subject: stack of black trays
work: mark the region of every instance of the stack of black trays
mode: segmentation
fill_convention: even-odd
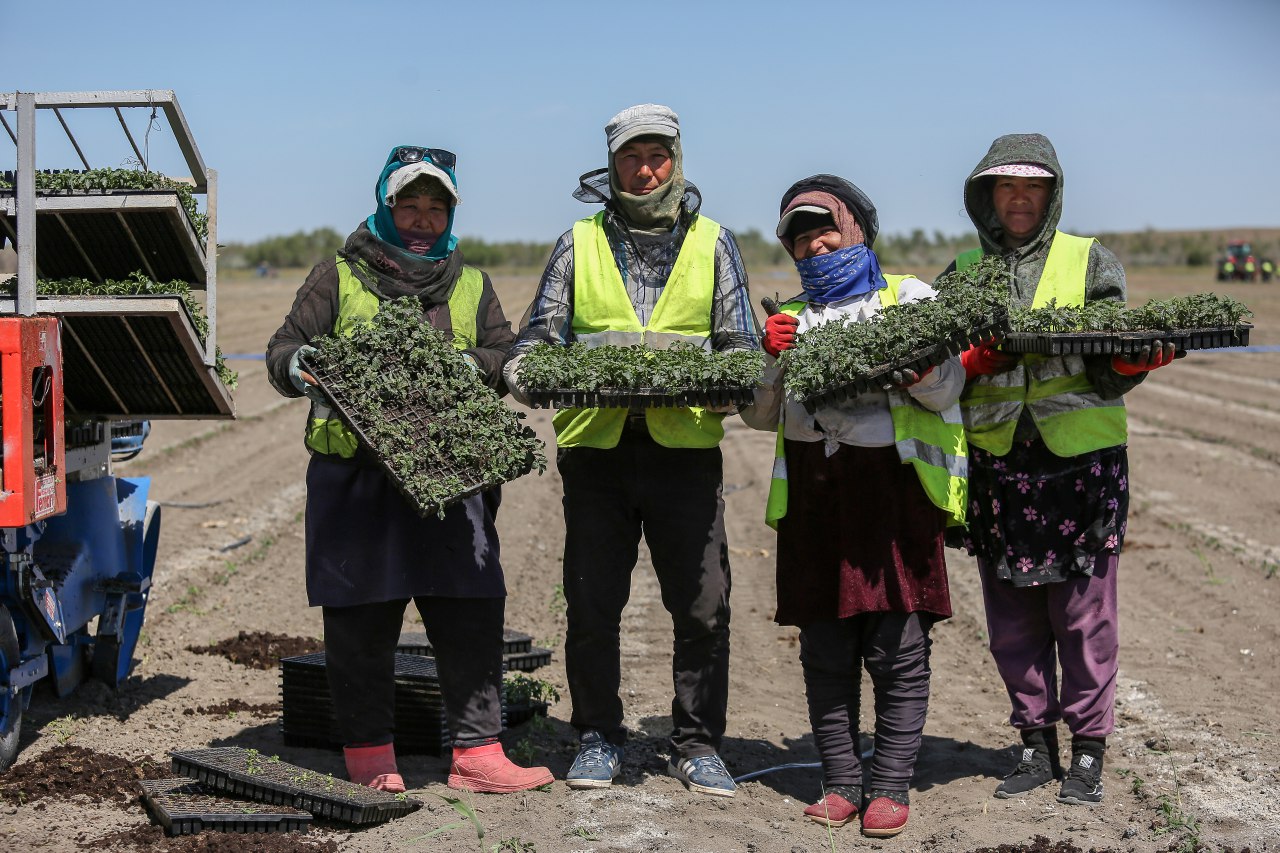
[[[434,659],[418,655],[395,654],[395,746],[398,754],[419,754],[442,755],[450,748],[452,740],[448,727],[439,680]],[[322,652],[281,659],[282,687],[282,713],[281,730],[285,745],[340,749],[343,744],[335,729],[335,720],[325,669],[325,656]],[[506,711],[504,702],[503,717],[505,723]]]
[[[552,653],[550,649],[532,646],[532,636],[508,629],[504,631],[503,659],[505,672],[531,672],[550,663]],[[541,701],[531,701],[515,704],[507,701],[504,694],[505,727],[511,728],[529,721],[535,716],[548,716],[549,703]],[[434,651],[425,633],[402,633],[397,650],[398,653],[432,658]]]
[[[191,777],[141,781],[143,802],[169,836],[195,834],[207,829],[227,832],[256,833],[306,831],[312,822],[312,814],[288,805],[269,805],[217,794]]]

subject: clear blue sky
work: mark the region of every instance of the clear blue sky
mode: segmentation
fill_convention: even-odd
[[[885,232],[969,230],[960,198],[963,180],[997,134],[1042,131],[1054,142],[1067,175],[1063,227],[1080,231],[1280,225],[1280,4],[1277,0],[1010,2],[646,2],[408,2],[100,0],[0,0],[0,90],[174,89],[207,163],[220,172],[220,242],[241,241],[330,225],[345,233],[372,210],[373,181],[391,145],[411,142],[457,151],[462,195],[455,231],[463,236],[548,241],[593,209],[569,198],[579,173],[606,164],[603,125],[617,109],[644,101],[667,103],[681,115],[686,175],[704,191],[704,211],[733,229],[773,229],[780,195],[793,180],[824,170],[848,177],[873,197]],[[70,118],[93,166],[121,166],[128,152],[121,133]],[[78,165],[52,117],[39,131],[43,169]],[[0,133],[0,165],[12,168],[13,146]],[[172,150],[171,139],[153,133],[152,151]],[[173,158],[153,161],[163,171],[178,171]]]

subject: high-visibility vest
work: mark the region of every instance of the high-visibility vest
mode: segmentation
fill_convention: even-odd
[[[574,296],[572,327],[575,339],[590,347],[605,345],[624,346],[644,345],[662,350],[681,340],[710,350],[711,316],[715,287],[715,254],[721,226],[707,217],[695,215],[648,324],[641,324],[632,304],[609,243],[602,213],[579,221],[573,226]],[[652,407],[645,410],[646,425],[652,438],[663,446],[678,448],[714,448],[723,437],[722,414],[709,412],[700,407]],[[563,409],[553,419],[558,446],[609,449],[618,445],[629,411],[624,407]]]
[[[906,391],[891,389],[887,392],[894,429],[895,446],[903,463],[912,465],[929,499],[947,514],[949,525],[964,525],[967,501],[967,446],[960,408],[955,404],[938,413],[919,405]],[[788,487],[784,443],[784,423],[780,413],[772,477],[766,507],[766,523],[774,528],[787,511]],[[902,281],[913,276],[884,274],[888,287],[879,291],[881,306],[898,305],[898,294]],[[780,307],[783,312],[795,316],[804,308],[805,300],[797,300]]]
[[[1077,354],[1054,356],[1025,354],[1013,369],[1004,373],[978,376],[968,383],[960,401],[969,442],[999,456],[1010,450],[1019,417],[1024,406],[1028,409],[1047,447],[1057,456],[1070,457],[1127,442],[1126,413],[1122,399],[1102,400],[1086,375],[1083,358]],[[1044,307],[1052,300],[1057,306],[1084,306],[1089,253],[1095,238],[1083,238],[1056,231],[1032,301],[1032,308]]]
[[[477,346],[477,316],[483,288],[483,274],[475,267],[465,266],[448,300],[454,347],[461,350]],[[333,335],[350,336],[360,324],[372,321],[383,301],[360,282],[345,259],[339,257],[336,268],[339,276],[339,308],[333,331]],[[317,453],[352,459],[359,443],[357,437],[326,404],[313,403],[305,438],[306,447]]]

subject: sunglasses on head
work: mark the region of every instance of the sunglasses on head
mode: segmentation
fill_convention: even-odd
[[[456,154],[443,149],[412,146],[403,146],[396,149],[395,156],[401,163],[410,164],[426,160],[444,169],[453,169],[456,164]]]

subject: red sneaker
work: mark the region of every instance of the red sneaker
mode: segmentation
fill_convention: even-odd
[[[820,824],[832,827],[840,827],[846,825],[854,819],[858,811],[858,805],[852,802],[840,793],[833,791],[827,791],[821,799],[804,810],[804,814],[812,820]]]
[[[900,833],[907,825],[909,814],[909,805],[898,802],[886,795],[875,796],[868,805],[862,816],[862,834],[871,837],[891,837]]]
[[[552,783],[555,779],[546,767],[524,768],[514,764],[506,757],[500,742],[477,747],[453,750],[453,760],[447,784],[452,788],[484,793],[508,793],[537,788]]]
[[[393,793],[405,792],[406,786],[397,769],[393,743],[375,746],[358,746],[344,747],[344,756],[349,779],[354,783]]]

